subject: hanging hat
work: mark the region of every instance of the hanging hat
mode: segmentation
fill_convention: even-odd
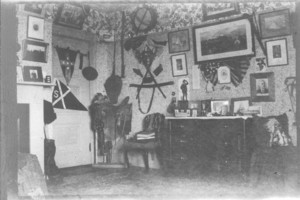
[[[90,65],[90,56],[88,51],[88,62],[89,66],[84,68],[82,71],[82,76],[83,74],[84,78],[90,81],[95,80],[97,78],[98,74],[97,70]]]
[[[84,78],[90,81],[95,80],[97,78],[98,74],[97,70],[94,68],[90,66],[87,66],[89,67],[85,67],[82,71],[82,75],[83,73]]]

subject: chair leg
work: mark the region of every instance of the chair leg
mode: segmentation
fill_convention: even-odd
[[[128,156],[128,151],[125,150],[124,153],[124,159],[126,167],[126,168],[130,168],[130,166]]]
[[[148,155],[148,151],[144,151],[142,152],[143,156],[143,159],[145,167],[145,168],[148,172],[149,168],[149,164]]]
[[[158,161],[161,168],[162,169],[164,169],[163,152],[161,147],[159,147],[155,149],[156,154],[157,158]]]

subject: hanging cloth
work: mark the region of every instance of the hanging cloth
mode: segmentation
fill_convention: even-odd
[[[55,46],[57,47],[55,47],[58,54],[59,59],[62,71],[66,81],[66,82],[68,86],[70,82],[74,71],[74,66],[76,58],[78,51],[74,51],[69,49],[69,47],[67,48],[62,48]]]

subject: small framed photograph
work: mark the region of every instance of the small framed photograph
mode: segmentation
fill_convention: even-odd
[[[263,112],[262,114],[262,106],[258,106],[254,105],[256,106],[249,106],[248,111],[250,112],[248,113],[255,114],[258,116],[262,116]]]
[[[224,17],[240,13],[239,4],[237,3],[228,3],[222,2],[224,3],[203,3],[202,5],[203,17],[203,21],[206,21],[212,19],[216,19],[222,17]]]
[[[47,61],[47,50],[48,44],[43,42],[28,40],[24,40],[23,45],[23,60],[46,63]]]
[[[85,19],[85,15],[82,6],[74,3],[64,3],[60,5],[58,9],[57,16],[54,21],[56,24],[65,26],[78,29],[82,29],[82,25],[83,25]]]
[[[43,82],[43,79],[42,68],[38,66],[25,66],[23,72],[24,81],[31,82]]]
[[[231,79],[230,68],[226,66],[222,66],[220,67],[219,67],[217,72],[218,76],[218,82],[221,84],[226,84],[231,82]]]
[[[249,110],[248,109],[251,104],[251,98],[249,97],[243,97],[239,98],[235,98],[231,99],[231,112],[233,115],[237,115],[245,113],[245,112]]]
[[[230,100],[211,100],[211,113],[224,116],[228,115],[230,111],[229,108],[230,110]]]
[[[26,3],[24,6],[24,11],[30,12],[33,13],[41,15],[40,14],[42,13],[43,5],[43,4],[34,3],[30,2],[32,3]]]
[[[176,55],[172,55],[171,58],[172,69],[173,77],[180,76],[184,76],[188,74],[187,65],[186,54],[180,54]]]
[[[205,116],[209,113],[211,112],[211,100],[201,100],[201,116]]]
[[[232,20],[228,20],[224,22],[218,22],[211,24],[207,24],[196,26],[191,29],[193,30],[194,50],[195,64],[199,64],[204,61],[217,60],[228,58],[239,57],[249,55],[255,55],[254,45],[254,41],[252,35],[251,25],[248,19],[242,18]]]
[[[275,101],[275,92],[274,73],[272,72],[268,72],[266,73],[262,73],[250,74],[250,79],[251,97],[251,101],[254,102],[261,102],[265,101],[266,102],[270,102]]]
[[[17,66],[17,82],[23,82],[24,81],[23,77],[23,73],[22,68],[21,66]]]
[[[265,42],[265,44],[267,52],[267,63],[269,67],[287,65],[288,63],[287,43],[287,39],[285,37],[284,39],[268,41]]]
[[[180,52],[189,51],[190,49],[189,34],[189,30],[187,29],[183,30],[182,30],[171,32],[168,33],[168,39],[169,49],[169,53],[176,53]]]
[[[32,16],[28,16],[27,36],[27,37],[31,39],[44,40],[44,19],[42,18]]]
[[[289,9],[282,9],[284,10],[279,10],[266,13],[263,13],[259,14],[259,21],[261,33],[261,36],[263,39],[268,38],[274,37],[283,36],[291,34],[290,19],[290,13]]]

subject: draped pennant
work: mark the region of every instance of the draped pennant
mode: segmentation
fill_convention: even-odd
[[[52,95],[52,104],[54,108],[67,109],[76,110],[80,110],[87,111],[86,107],[79,101],[71,91],[71,89],[60,81],[56,80],[56,85],[54,88]]]
[[[250,65],[249,59],[251,58],[244,57],[244,58],[232,60],[223,61],[215,62],[209,62],[201,65],[200,68],[203,74],[207,81],[211,82],[214,86],[218,83],[218,79],[217,70],[220,66],[228,66],[230,69],[231,81],[236,88],[242,81]]]
[[[65,48],[55,47],[58,54],[58,55],[60,62],[61,68],[66,81],[67,85],[69,85],[71,79],[74,71],[74,66],[76,58],[78,51],[74,51],[69,49],[70,48]]]

